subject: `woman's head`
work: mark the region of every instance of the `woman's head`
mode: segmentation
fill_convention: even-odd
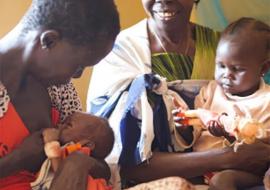
[[[23,29],[20,37],[24,37],[35,34],[36,38],[31,47],[35,49],[34,54],[31,58],[31,64],[30,71],[39,78],[45,82],[51,81],[51,83],[62,83],[69,79],[75,73],[83,69],[84,67],[94,65],[111,50],[115,38],[119,31],[119,20],[117,11],[113,0],[33,0],[32,4],[22,21]]]
[[[148,15],[156,24],[159,28],[171,26],[179,25],[179,23],[184,22],[189,22],[189,20],[191,12],[194,2],[193,0],[142,0],[142,3],[145,10]]]
[[[270,28],[267,24],[252,18],[241,18],[228,26],[223,32],[217,48],[216,57],[216,68],[215,77],[217,81],[224,90],[226,92],[233,94],[233,95],[246,96],[251,94],[258,90],[262,76],[269,70],[270,64]]]
[[[71,142],[80,143],[84,146],[87,146],[92,149],[92,155],[98,158],[105,158],[110,152],[112,148],[114,141],[114,135],[112,130],[109,125],[107,120],[96,116],[81,112],[75,112],[66,119],[63,124],[59,124],[60,134],[60,142],[64,144]]]

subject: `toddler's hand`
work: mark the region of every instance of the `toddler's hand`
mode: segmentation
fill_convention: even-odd
[[[53,128],[48,128],[44,130],[43,131],[43,139],[44,143],[50,142],[53,141],[58,141],[59,139],[59,133],[60,133],[59,129]]]
[[[198,118],[202,121],[203,125],[208,128],[209,126],[216,125],[218,121],[219,114],[208,110],[206,109],[202,109],[200,108],[192,111],[192,115],[196,116]],[[186,113],[189,114],[189,112]]]
[[[188,122],[188,118],[186,117],[185,116],[182,109],[179,106],[179,108],[172,110],[173,118],[175,125],[175,126],[181,128],[179,127],[183,128],[187,127],[189,125]]]

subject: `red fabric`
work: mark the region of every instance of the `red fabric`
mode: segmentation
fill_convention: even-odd
[[[23,139],[29,135],[29,131],[28,130],[21,119],[11,103],[9,103],[7,112],[6,112],[4,116],[0,118],[0,157],[2,157],[8,154],[9,153],[21,143]],[[35,180],[35,179],[34,175],[28,172],[24,171],[22,171],[8,177],[0,179],[0,190],[30,190],[31,188],[29,183]]]
[[[26,171],[22,171],[24,172],[19,172],[11,176],[9,176],[0,180],[0,190],[32,190],[31,186],[30,188],[30,183],[34,181],[35,180],[35,176],[32,174]]]
[[[9,103],[7,112],[5,113],[4,117],[0,118],[0,158],[8,154],[22,142],[24,138],[25,138],[30,134],[14,107],[11,103]],[[26,171],[22,171],[15,174],[2,179],[0,179],[0,190],[31,190],[30,183],[36,179],[35,175]],[[52,121],[55,126],[59,120],[59,112],[53,108],[52,111]]]
[[[89,156],[91,155],[91,151],[89,147],[83,147],[78,143],[74,144],[72,144],[67,146],[63,149],[62,156],[64,158],[65,158],[70,154],[73,152],[78,151]]]
[[[17,146],[21,143],[23,139],[29,135],[29,131],[28,130],[19,116],[11,103],[9,103],[7,112],[5,114],[1,119],[0,117],[0,143],[2,143],[0,149],[0,157],[2,157],[9,153]]]
[[[51,113],[52,122],[53,126],[56,126],[59,121],[60,117],[60,114],[58,110],[54,108],[52,108]]]
[[[213,172],[209,172],[203,175],[204,177],[204,181],[206,184],[210,184],[210,182],[212,178],[215,174]]]
[[[112,190],[112,186],[108,186],[105,180],[102,178],[95,179],[90,176],[88,178],[88,183],[87,190]]]
[[[107,185],[106,180],[102,178],[98,178],[94,179],[93,177],[89,176],[88,177],[88,183],[87,190],[112,190],[112,187]],[[78,151],[90,156],[91,155],[91,151],[89,147],[83,147],[78,143],[76,144],[69,145],[64,149],[63,154],[63,158],[67,157],[69,154],[75,151]]]

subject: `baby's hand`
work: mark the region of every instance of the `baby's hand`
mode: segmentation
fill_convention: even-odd
[[[53,141],[58,141],[59,139],[59,133],[60,133],[59,129],[53,128],[48,128],[44,130],[43,131],[43,139],[44,143],[50,142]]]
[[[270,190],[270,167],[265,174],[264,181],[264,185],[266,190]]]

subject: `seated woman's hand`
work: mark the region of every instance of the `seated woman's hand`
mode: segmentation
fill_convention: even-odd
[[[173,119],[176,127],[181,128],[187,128],[185,127],[189,126],[188,121],[188,119],[184,114],[185,111],[180,107],[177,108],[172,110]]]
[[[83,189],[86,187],[83,185],[87,183],[87,176],[90,175],[94,178],[103,178],[107,180],[110,178],[110,170],[108,166],[105,162],[106,161],[99,160],[87,155],[83,154],[79,152],[73,152],[67,157],[61,163],[57,171],[56,172],[55,177],[52,183],[51,190],[56,190],[63,189],[60,187],[66,187],[65,190]],[[71,177],[72,175],[72,181],[71,179],[70,181]]]
[[[188,123],[188,119],[186,118],[185,117],[182,112],[182,110],[179,106],[179,108],[172,110],[173,118],[176,129],[176,130],[185,140],[189,145],[193,140],[193,126]]]
[[[270,145],[261,141],[258,140],[251,144],[244,144],[238,147],[238,148],[236,152],[231,151],[231,153],[228,161],[233,165],[232,168],[237,169],[243,170],[263,176],[267,170],[269,166],[270,158]]]

